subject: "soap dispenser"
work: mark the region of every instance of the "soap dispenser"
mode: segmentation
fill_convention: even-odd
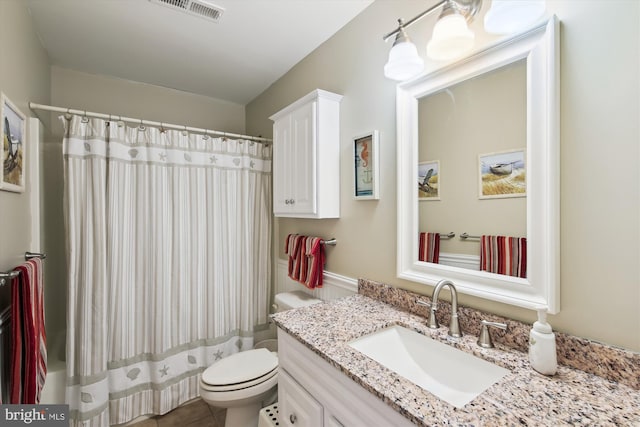
[[[534,323],[530,332],[529,347],[529,358],[532,368],[544,375],[554,375],[557,370],[557,360],[555,336],[550,325],[546,322],[546,309],[538,309],[538,320]]]

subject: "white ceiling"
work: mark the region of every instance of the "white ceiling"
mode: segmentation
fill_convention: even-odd
[[[49,55],[52,64],[90,73],[110,76],[167,87],[208,96],[244,105],[252,100],[369,5],[374,0],[208,0],[226,10],[217,24],[146,0],[27,0],[39,36]]]

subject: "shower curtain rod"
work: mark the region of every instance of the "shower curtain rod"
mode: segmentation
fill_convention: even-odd
[[[141,119],[127,117],[110,114],[99,113],[82,110],[39,104],[33,102],[29,102],[29,108],[32,110],[36,109],[63,113],[67,113],[103,119],[116,120],[144,125],[159,127],[167,129],[183,130],[196,133],[213,136],[217,136],[246,139],[258,142],[271,143],[271,139],[246,135],[225,132],[172,124]]]

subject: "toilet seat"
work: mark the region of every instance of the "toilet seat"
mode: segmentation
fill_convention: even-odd
[[[277,368],[264,375],[252,380],[246,382],[227,385],[217,386],[212,386],[201,380],[201,389],[208,391],[215,392],[223,392],[240,390],[255,386],[265,382],[274,377],[277,376]]]
[[[275,354],[264,348],[260,348],[234,354],[223,359],[215,363],[205,370],[201,377],[201,388],[208,391],[215,392],[223,392],[244,389],[258,385],[269,380],[277,375],[278,359]]]

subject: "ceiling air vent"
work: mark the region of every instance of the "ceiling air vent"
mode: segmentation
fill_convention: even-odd
[[[191,15],[196,16],[216,22],[218,22],[224,11],[224,9],[209,2],[204,0],[149,0],[150,2],[170,7],[173,9],[182,11]]]

